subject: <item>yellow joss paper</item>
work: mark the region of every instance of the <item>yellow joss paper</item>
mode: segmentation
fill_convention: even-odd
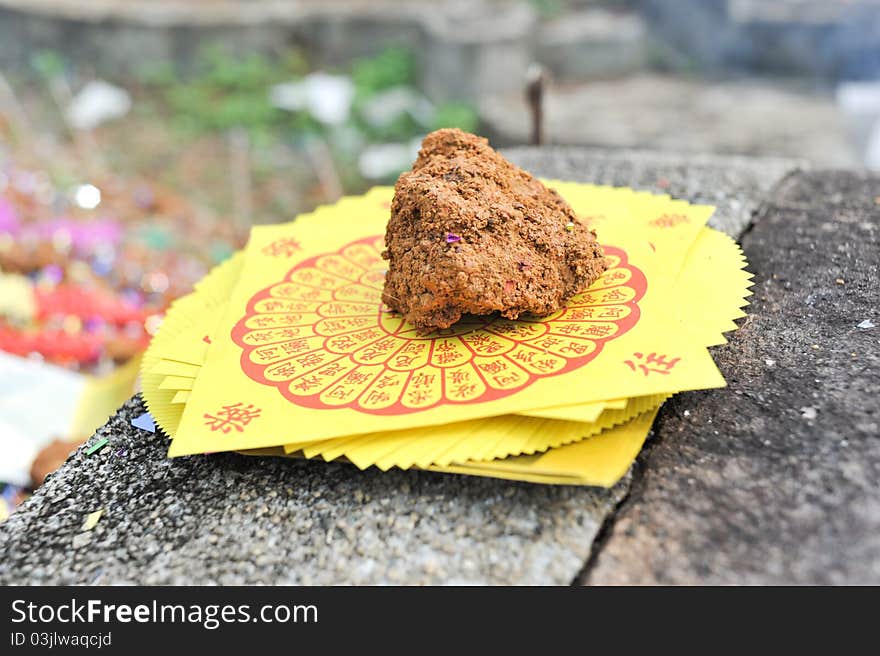
[[[603,213],[591,219],[609,256],[609,270],[591,288],[571,300],[565,309],[544,318],[513,321],[490,317],[470,319],[423,338],[380,302],[386,264],[380,257],[391,192],[381,190],[322,209],[291,224],[254,228],[235,287],[205,347],[204,363],[185,404],[170,455],[276,446],[285,435],[304,443],[454,423],[554,407],[594,403],[609,399],[665,395],[681,390],[723,386],[724,381],[702,344],[683,331],[678,308],[685,302],[670,292],[688,251],[712,209],[625,190],[626,200],[615,205],[609,189],[581,185],[560,190],[582,216],[595,204]]]
[[[448,424],[427,429],[412,429],[330,440],[303,445],[284,445],[285,452],[301,451],[308,457],[322,457],[327,460],[343,457],[362,469],[375,465],[384,470],[394,467],[405,469],[415,466],[424,468],[434,464],[442,466],[468,460],[492,460],[509,456],[547,451],[600,433],[607,428],[624,423],[648,410],[658,408],[665,396],[634,397],[623,409],[605,411],[593,422],[587,423],[550,420],[512,415]]]
[[[429,465],[421,468],[436,472],[487,477],[544,484],[565,485],[585,485],[601,487],[611,487],[625,475],[647,438],[658,410],[654,408],[623,424],[606,430],[595,436],[570,444],[539,453],[494,460],[461,462],[444,465]],[[298,458],[304,457],[302,451],[286,454],[280,448],[265,448],[247,451],[244,455],[261,456],[284,456]]]
[[[684,301],[678,305],[681,330],[705,345],[724,343],[722,331],[734,329],[733,319],[743,315],[741,308],[746,302],[751,274],[743,270],[744,259],[740,250],[728,236],[704,227],[687,253],[686,265],[681,268],[673,289],[674,296]],[[627,405],[627,398],[531,410],[518,413],[528,416],[576,422],[595,422],[603,410],[622,409]],[[182,377],[196,378],[201,366],[162,359],[150,372],[168,374],[160,385],[160,389],[180,389],[171,402],[186,403],[193,382]],[[185,326],[177,335],[206,333],[217,322],[211,310],[201,308],[189,318],[177,310],[173,315],[168,329]],[[178,426],[165,427],[173,435]],[[717,271],[729,271],[728,275],[718,276]],[[230,290],[226,289],[219,296],[226,297]],[[184,381],[176,388],[174,381]],[[213,278],[216,274],[212,272],[207,278]]]
[[[426,468],[439,472],[490,477],[546,484],[588,485],[602,487],[611,487],[625,475],[646,440],[658,410],[654,409],[641,415],[634,420],[603,432],[599,435],[535,455],[513,457],[499,460],[454,464],[443,466],[434,465]]]
[[[473,319],[425,338],[380,305],[385,263],[379,257],[392,191],[381,187],[300,217],[294,224],[254,229],[248,249],[212,271],[189,296],[179,300],[145,356],[142,373],[145,400],[160,426],[175,438],[170,454],[236,449],[253,455],[285,455],[351,462],[359,467],[412,468],[548,483],[610,486],[625,473],[646,437],[659,405],[673,391],[724,384],[705,347],[724,342],[723,332],[735,328],[751,284],[742,253],[730,238],[704,227],[712,209],[628,189],[551,182],[567,198],[581,218],[596,229],[609,254],[609,272],[557,314],[538,320]]]

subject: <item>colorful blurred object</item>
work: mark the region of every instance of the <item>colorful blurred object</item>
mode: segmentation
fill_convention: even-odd
[[[112,177],[71,185],[48,172],[21,167],[12,154],[3,151],[0,140],[0,392],[0,426],[5,438],[0,444],[1,522],[17,506],[29,487],[40,485],[98,425],[135,391],[139,357],[173,299],[189,291],[211,265],[242,244],[233,229],[210,218],[174,194],[152,183],[129,183]],[[54,412],[43,412],[48,403]]]

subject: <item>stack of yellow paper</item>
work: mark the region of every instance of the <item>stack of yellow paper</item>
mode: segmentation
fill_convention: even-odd
[[[496,316],[470,318],[424,337],[380,302],[386,264],[380,257],[393,189],[382,188],[323,207],[288,224],[254,227],[247,248],[210,273],[190,295],[174,303],[143,360],[142,393],[156,421],[172,439],[170,456],[233,450],[250,454],[345,460],[360,468],[412,468],[549,483],[611,486],[626,472],[640,449],[662,401],[678,391],[722,387],[725,383],[706,347],[726,342],[722,333],[735,329],[751,285],[742,253],[732,239],[705,226],[713,208],[623,188],[549,182],[596,231],[608,257],[608,272],[554,315],[510,321]]]

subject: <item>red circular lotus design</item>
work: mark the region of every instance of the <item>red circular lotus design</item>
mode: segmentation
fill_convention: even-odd
[[[254,381],[276,387],[291,403],[312,408],[349,408],[366,413],[392,415],[421,411],[444,404],[467,404],[502,398],[524,388],[540,378],[561,374],[586,365],[600,353],[605,342],[623,335],[639,320],[639,302],[648,285],[642,272],[628,263],[625,251],[607,245],[608,271],[586,291],[570,300],[566,308],[546,317],[508,320],[496,315],[464,318],[450,328],[420,337],[414,328],[381,302],[386,263],[382,259],[383,237],[370,237],[353,242],[336,252],[313,257],[294,266],[283,280],[257,293],[248,304],[246,315],[232,330],[232,339],[242,348],[241,369]]]

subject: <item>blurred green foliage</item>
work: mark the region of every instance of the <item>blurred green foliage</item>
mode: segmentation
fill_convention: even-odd
[[[564,3],[560,0],[526,0],[527,4],[531,5],[537,12],[540,17],[546,19],[550,19],[555,18],[562,14],[565,8]]]
[[[254,177],[274,175],[272,144],[285,144],[297,151],[311,140],[321,139],[332,157],[339,179],[348,191],[364,187],[358,163],[363,150],[373,144],[406,143],[430,131],[442,127],[458,127],[471,132],[478,130],[478,115],[474,107],[464,102],[431,103],[418,92],[418,63],[410,51],[392,47],[375,56],[356,59],[349,66],[326,72],[349,77],[354,89],[350,116],[343,125],[325,125],[306,111],[289,111],[273,106],[269,93],[275,85],[302,81],[313,69],[300,51],[293,50],[271,57],[253,53],[241,55],[230,52],[222,43],[204,46],[187,66],[176,66],[170,62],[148,62],[131,78],[121,83],[135,93],[133,117],[158,117],[173,128],[172,140],[181,140],[178,147],[185,147],[188,140],[215,136],[225,139],[233,131],[246,130],[253,151],[252,164]],[[51,82],[72,74],[63,58],[53,51],[39,51],[32,56],[31,66],[41,79]],[[367,106],[385,103],[382,95],[391,91],[398,104],[402,95],[410,98],[411,106],[381,122],[367,120]]]
[[[273,107],[269,100],[269,90],[273,85],[300,80],[309,70],[306,60],[299,52],[291,50],[279,58],[268,58],[255,53],[239,57],[230,54],[218,46],[208,46],[199,53],[192,75],[184,76],[168,63],[146,66],[139,76],[141,82],[156,94],[169,113],[173,125],[185,135],[227,130],[238,127],[246,129],[256,141],[265,140],[275,133],[296,137],[321,134],[329,130],[306,112],[289,112]],[[396,87],[414,87],[416,82],[416,62],[411,53],[400,48],[390,48],[376,56],[355,60],[348,71],[336,71],[350,76],[355,90],[350,127],[356,129],[367,142],[405,141],[434,128],[455,126],[473,132],[478,126],[478,117],[474,108],[464,103],[446,103],[436,106],[434,124],[420,125],[409,113],[403,113],[388,124],[379,127],[370,125],[360,117],[359,110],[376,95]]]
[[[474,107],[468,104],[451,102],[438,106],[433,129],[453,127],[457,127],[465,131],[474,132],[478,129],[479,119],[478,115]]]
[[[415,84],[416,70],[415,58],[408,51],[397,48],[390,48],[375,57],[356,60],[351,66],[351,76],[355,86],[357,97],[365,98],[385,90],[398,86]]]
[[[46,79],[51,79],[63,74],[65,69],[64,62],[59,54],[50,50],[39,50],[32,55],[30,61],[32,68],[42,77]]]
[[[308,116],[292,115],[272,106],[268,99],[268,90],[272,85],[300,78],[307,69],[304,60],[293,52],[275,61],[254,53],[238,57],[224,51],[220,46],[207,46],[200,52],[192,76],[183,76],[171,65],[167,63],[145,67],[140,76],[141,82],[156,93],[169,112],[172,123],[183,135],[195,135],[206,132],[223,131],[238,127],[246,129],[258,141],[269,137],[273,131],[290,128],[301,131],[315,131],[317,124]]]

